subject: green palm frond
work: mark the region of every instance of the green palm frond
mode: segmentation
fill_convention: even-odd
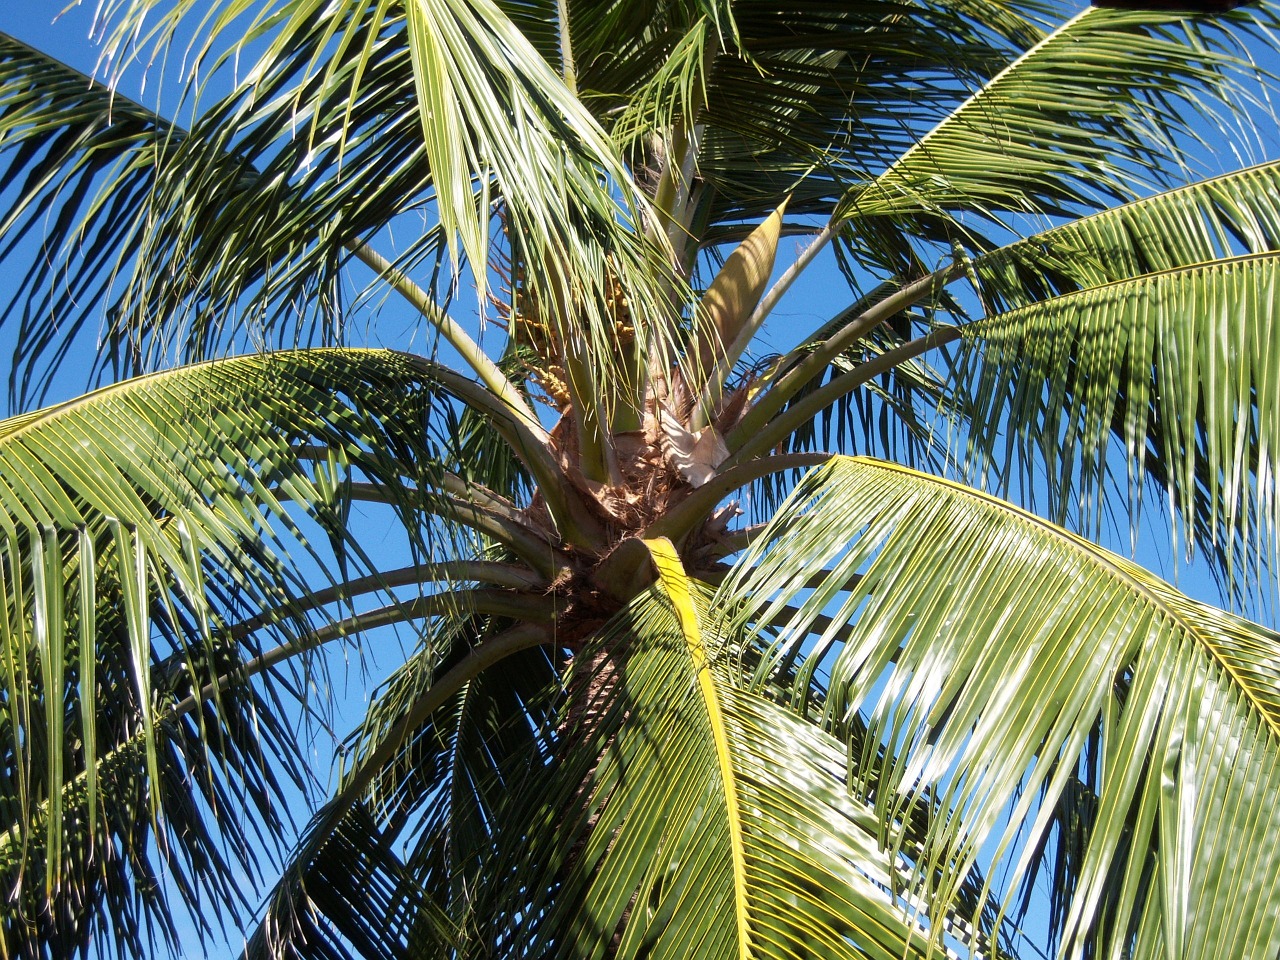
[[[1031,20],[1043,12],[1036,3],[997,5],[980,3],[893,5],[894,16],[874,7],[794,3],[785,12],[758,2],[735,2],[729,15],[715,4],[679,3],[652,9],[583,2],[567,3],[579,86],[583,99],[627,156],[639,180],[651,190],[685,163],[705,189],[695,190],[699,217],[712,224],[765,216],[777,206],[781,196],[792,192],[794,213],[827,212],[849,183],[873,176],[956,105],[957,91],[920,82],[923,76],[953,79],[958,71],[975,84],[990,77],[1040,34]],[[700,224],[680,223],[697,238],[706,229]],[[693,156],[680,156],[695,137]],[[522,4],[511,15],[530,9]]]
[[[304,957],[341,960],[354,956],[376,960],[394,960],[411,952],[421,955],[446,955],[461,942],[461,933],[424,893],[421,885],[395,853],[390,839],[362,806],[356,806],[317,843],[304,875],[287,873],[268,909],[268,915],[247,941],[240,956],[246,960],[280,960]],[[314,835],[304,835],[301,846],[306,851]]]
[[[1246,30],[1253,22],[1271,23],[1271,10],[1237,11],[1223,21],[1147,11],[1089,8],[1027,51],[897,159],[875,182],[850,193],[846,211],[856,222],[915,217],[936,218],[943,236],[966,237],[967,224],[950,220],[963,212],[996,219],[1011,213],[1068,215],[1091,212],[1107,201],[1128,200],[1182,172],[1185,143],[1197,141],[1192,117],[1207,117],[1238,92],[1256,69],[1223,24],[1235,18]]]
[[[616,206],[602,207],[598,177],[610,177],[624,190],[631,180],[596,122],[496,4],[453,5],[437,0],[416,0],[408,5],[409,43],[415,62],[415,81],[426,142],[435,175],[439,213],[451,234],[458,234],[473,263],[487,262],[488,201],[478,210],[468,182],[493,176],[497,192],[508,206],[516,234],[535,254],[526,259],[530,270],[546,270],[548,261],[577,255],[588,258],[580,266],[600,272],[606,250],[586,251],[587,229],[595,228],[627,245],[636,239],[606,228],[619,215]],[[565,263],[566,274],[528,277],[540,296],[579,296],[598,287],[600,278],[580,277]],[[620,248],[626,271],[646,258],[638,252],[634,261]],[[451,156],[461,143],[465,156]],[[452,195],[461,186],[464,195]]]
[[[677,39],[664,60],[657,65],[651,76],[641,78],[641,86],[626,99],[623,111],[610,130],[611,137],[625,152],[649,146],[642,141],[657,131],[674,129],[678,123],[687,132],[701,119],[701,109],[706,103],[707,70],[713,58],[718,39],[709,18],[703,16],[693,22],[686,33]],[[657,41],[664,49],[666,45],[663,38]],[[611,75],[610,80],[616,83],[619,78]]]
[[[1266,163],[1123,205],[1009,245],[975,260],[972,277],[994,317],[968,327],[957,378],[985,412],[973,422],[971,454],[975,470],[985,470],[1001,455],[996,434],[1007,429],[1019,438],[998,474],[1034,463],[1047,466],[1050,516],[1064,517],[1076,509],[1086,529],[1096,529],[1107,475],[1119,465],[1107,462],[1109,436],[1120,442],[1129,456],[1129,507],[1140,507],[1144,477],[1172,495],[1184,535],[1217,562],[1229,590],[1238,591],[1256,578],[1258,557],[1267,557],[1275,523],[1265,480],[1275,455],[1266,365],[1273,252],[1280,248],[1279,165]],[[1019,391],[1008,391],[1013,365],[1041,379],[1043,407],[1030,396],[1036,388],[1029,379]],[[1060,337],[1061,352],[1051,359],[1042,354],[1050,336]],[[1021,343],[1029,346],[1025,365],[1013,358]],[[1256,300],[1262,313],[1246,316]],[[989,355],[984,332],[993,333]]]
[[[635,382],[635,361],[617,357],[615,325],[608,304],[618,288],[626,296],[639,342],[674,355],[670,272],[662,245],[639,229],[647,203],[605,133],[551,65],[499,4],[416,0],[401,9],[388,3],[356,0],[332,6],[313,0],[289,0],[260,15],[247,30],[235,19],[245,5],[222,2],[210,12],[194,58],[198,62],[219,41],[229,47],[213,63],[252,51],[255,38],[271,37],[234,97],[254,104],[259,77],[308,77],[288,106],[305,119],[315,110],[310,87],[333,94],[338,120],[365,106],[364,65],[385,47],[407,50],[409,63],[397,63],[397,119],[406,111],[419,114],[416,139],[431,172],[432,208],[458,268],[462,253],[470,260],[471,280],[484,297],[494,214],[504,213],[530,295],[541,308],[537,319],[561,328],[563,348]],[[108,49],[114,54],[151,15],[160,14],[148,36],[154,46],[166,49],[190,5],[177,3],[157,12],[153,0],[131,0],[113,5],[104,16],[119,15]],[[339,159],[354,125],[344,122],[338,130],[311,129],[312,141],[333,145]],[[320,47],[293,52],[314,33],[319,33]],[[590,407],[597,393],[583,388],[580,404]],[[340,43],[339,53],[319,54],[327,43]]]
[[[342,521],[345,497],[380,488],[412,531],[436,514],[429,415],[439,393],[421,362],[379,351],[328,351],[241,358],[151,375],[0,424],[0,516],[4,577],[0,587],[0,638],[3,642],[4,760],[0,773],[5,881],[18,909],[4,920],[6,950],[77,942],[90,928],[63,918],[82,898],[102,895],[119,920],[102,926],[140,950],[139,931],[154,921],[171,931],[160,893],[133,899],[124,893],[166,864],[175,872],[178,892],[194,904],[209,896],[233,911],[245,898],[229,881],[228,854],[253,878],[263,852],[228,826],[215,834],[208,813],[187,794],[194,785],[217,820],[248,806],[278,831],[279,787],[265,756],[279,751],[286,775],[305,783],[279,703],[243,680],[315,645],[373,624],[424,615],[421,602],[332,626],[315,625],[309,582],[339,577],[342,565],[370,563]],[[449,595],[433,606],[436,614],[465,604],[465,595]],[[262,639],[281,636],[282,646],[264,652]],[[327,602],[351,595],[338,589]]]
[[[1083,853],[1067,866],[1071,881],[1056,888],[1063,955],[1218,957],[1273,954],[1280,946],[1280,926],[1272,908],[1279,823],[1269,797],[1280,785],[1280,690],[1274,670],[1280,639],[1270,631],[1186,598],[1140,568],[994,498],[884,462],[841,458],[806,479],[765,537],[768,546],[752,548],[721,591],[721,602],[746,604],[743,615],[763,647],[754,682],[761,686],[793,671],[792,706],[838,734],[858,729],[851,767],[855,792],[872,789],[878,817],[886,824],[926,796],[941,806],[923,841],[922,875],[930,878],[932,910],[944,909],[969,868],[988,861],[1011,868],[1014,885],[1029,876],[1039,844],[1056,826],[1082,841]],[[1066,789],[1080,790],[1079,777],[1087,775],[1091,814],[1085,823],[1056,820]],[[1088,747],[1102,762],[1082,764]]]
[[[464,683],[418,724],[371,780],[373,798],[359,801],[332,817],[327,810],[315,820],[269,900],[266,915],[249,942],[247,958],[304,955],[355,956],[396,957],[408,950],[461,948],[470,927],[470,880],[490,843],[496,811],[504,804],[512,776],[546,750],[545,736],[554,726],[556,674],[545,650],[534,648],[517,652]],[[365,753],[379,744],[449,670],[462,661],[486,625],[475,620],[442,624],[394,675],[376,699],[350,746]],[[368,910],[367,887],[385,896],[376,910]]]
[[[754,956],[813,950],[825,956],[926,956],[929,934],[915,922],[906,864],[880,851],[869,807],[849,799],[844,784],[843,747],[768,701],[740,689],[715,662],[703,636],[713,637],[705,587],[686,578],[668,544],[651,542],[663,590],[643,596],[605,629],[581,661],[587,669],[573,681],[553,765],[513,794],[491,866],[474,880],[477,950],[496,943],[515,952],[583,956]]]
[[[1189,543],[1198,542],[1223,565],[1228,585],[1257,584],[1262,570],[1274,565],[1278,510],[1271,484],[1280,447],[1280,373],[1275,369],[1277,285],[1280,257],[1268,252],[1184,266],[1088,288],[990,317],[963,328],[968,345],[960,379],[975,396],[971,455],[978,466],[1000,459],[996,431],[1012,428],[1001,471],[1007,476],[1013,459],[1045,465],[1051,509],[1060,519],[1075,509],[1088,529],[1100,525],[1112,437],[1121,442],[1127,460],[1129,507],[1140,509],[1145,480],[1155,480],[1164,488]]]
[[[0,35],[0,266],[15,279],[0,300],[0,323],[15,342],[11,392],[23,407],[83,369],[94,381],[148,374],[0,424],[0,956],[176,950],[186,917],[205,941],[229,938],[251,958],[546,957],[1208,958],[1279,955],[1280,636],[1204,605],[1050,522],[1067,519],[1093,533],[1127,481],[1133,526],[1152,485],[1164,490],[1182,537],[1213,553],[1236,600],[1279,564],[1280,163],[1177,188],[1227,132],[1239,156],[1264,143],[1268,75],[1251,56],[1280,26],[1273,2],[1216,16],[1030,0],[668,0],[102,0],[103,85]],[[961,485],[849,453],[870,452],[1048,492],[1050,521]],[[329,684],[342,653],[383,674],[353,732],[330,734],[347,702]],[[777,309],[831,246],[852,296]],[[151,56],[171,115],[110,92],[126,63]],[[327,797],[307,735],[312,715],[335,747]],[[420,354],[344,347],[396,337]]]
[[[973,260],[973,270],[987,303],[996,311],[1005,312],[1051,296],[1177,268],[1191,267],[1240,254],[1258,254],[1280,249],[1280,163],[1268,162],[1171,190],[1074,221],[1008,245]]]
[[[6,257],[26,255],[23,238],[38,238],[41,250],[8,300],[3,321],[17,324],[22,360],[11,373],[16,394],[39,397],[46,376],[64,361],[82,329],[92,333],[105,323],[109,347],[98,361],[104,372],[135,374],[163,360],[197,361],[260,342],[337,344],[345,339],[340,271],[354,242],[425,200],[430,181],[414,111],[402,101],[411,72],[408,51],[393,35],[379,38],[368,60],[306,88],[311,100],[304,108],[294,103],[291,92],[298,68],[312,58],[334,16],[302,32],[281,62],[254,75],[256,100],[240,89],[213,107],[188,131],[10,38],[0,38],[5,95],[0,102],[0,158],[21,192],[4,219]],[[406,253],[403,264],[442,257],[446,245],[440,233],[428,231]],[[359,81],[359,110],[348,113],[347,86]],[[316,126],[315,140],[291,135],[309,120]],[[56,202],[59,213],[50,220],[42,210]]]
[[[828,956],[927,956],[930,934],[914,920],[920,909],[910,859],[882,852],[871,807],[848,798],[842,746],[774,704],[739,688],[711,659],[700,624],[710,626],[706,587],[686,579],[668,544],[653,542],[664,591],[640,598],[587,648],[559,716],[545,710],[561,701],[559,682],[539,692],[529,667],[548,664],[543,654],[512,656],[444,698],[412,748],[415,763],[387,765],[378,782],[400,784],[373,807],[360,800],[336,819],[319,817],[250,947],[250,957],[318,952],[324,956],[393,956],[411,944],[449,944],[462,955],[483,955],[500,944],[504,949],[579,956],[741,956],[818,947]],[[360,911],[359,883],[397,894],[372,917]],[[991,913],[978,928],[948,923],[947,932],[975,945],[989,943]],[[405,826],[421,838],[411,856],[385,859]],[[352,853],[371,834],[377,839],[367,854]],[[441,678],[440,669],[429,670],[409,683]],[[414,822],[424,805],[425,828]],[[343,872],[346,859],[361,867]]]

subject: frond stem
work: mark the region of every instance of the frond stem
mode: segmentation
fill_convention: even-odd
[[[662,537],[678,542],[709,517],[719,503],[731,492],[764,477],[788,470],[820,465],[830,460],[830,455],[823,453],[788,453],[750,461],[722,470],[649,527],[641,536],[645,541]]]
[[[512,502],[481,484],[470,481],[450,471],[440,471],[430,478],[439,489],[454,496],[470,500],[492,511],[516,520],[521,518],[520,508]],[[326,462],[332,447],[319,444],[297,444],[290,449],[299,459],[320,462]]]
[[[557,0],[557,9],[559,33],[559,40],[563,69],[563,79],[569,90],[574,96],[578,96],[576,69],[572,45],[568,0]]]
[[[534,527],[530,526],[518,517],[462,497],[455,497],[431,491],[419,492],[411,489],[395,492],[382,485],[363,483],[353,483],[346,486],[351,496],[363,501],[394,505],[417,495],[421,510],[445,520],[453,521],[492,538],[508,547],[522,560],[549,580],[555,576],[559,568],[556,547]]]
[[[460,400],[477,411],[489,415],[495,428],[534,477],[543,500],[562,537],[571,543],[590,548],[602,548],[607,539],[598,521],[589,513],[584,504],[570,493],[572,486],[552,450],[549,433],[536,421],[528,421],[501,403],[496,396],[472,380],[417,355],[405,353],[404,357]]]
[[[936,329],[924,336],[901,345],[833,379],[808,395],[750,436],[728,462],[749,461],[783,440],[835,401],[858,388],[873,378],[907,361],[955,340],[961,336],[960,326],[950,325]]]
[[[546,588],[546,581],[523,567],[494,561],[461,560],[412,565],[355,579],[307,594],[288,606],[264,612],[230,627],[227,632],[233,639],[241,639],[253,632],[292,616],[379,591],[387,591],[401,587],[443,582],[476,582],[517,590],[535,591]]]
[[[539,592],[477,588],[464,591],[449,591],[389,605],[349,617],[278,645],[239,665],[234,671],[220,676],[161,713],[156,720],[157,724],[177,719],[191,712],[233,682],[242,681],[259,674],[292,657],[362,631],[447,614],[455,614],[461,610],[510,618],[529,626],[539,625],[540,634],[547,632],[540,625],[552,623],[556,612],[556,598]]]
[[[533,424],[538,422],[536,416],[515,387],[505,376],[474,339],[399,268],[361,240],[347,244],[350,252],[396,290],[433,326],[458,353],[484,384],[519,418]]]
[[[716,542],[694,554],[698,559],[717,560],[746,550],[756,543],[771,525],[766,522],[751,525],[729,532]]]
[[[756,401],[740,422],[725,438],[726,446],[733,455],[729,460],[736,462],[748,455],[742,452],[748,445],[754,450],[768,449],[755,441],[773,417],[815,377],[821,374],[835,357],[882,323],[918,302],[934,295],[963,272],[962,265],[952,263],[908,284],[863,312],[792,367]]]

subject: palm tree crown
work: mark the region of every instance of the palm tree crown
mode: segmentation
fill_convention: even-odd
[[[1117,514],[1137,534],[1144,499],[1167,511],[1172,541],[1204,554],[1233,605],[1272,595],[1280,516],[1280,161],[1187,183],[1205,137],[1251,148],[1269,77],[1254,61],[1280,22],[1272,5],[1062,7],[1048,0],[873,0],[849,2],[510,0],[111,0],[102,9],[104,62],[182,51],[187,81],[180,115],[170,118],[0,34],[0,254],[19,271],[0,313],[16,344],[9,388],[19,414],[0,424],[0,787],[1,956],[64,956],[91,946],[129,956],[177,944],[179,915],[255,957],[540,956],[607,957],[1275,957],[1280,955],[1280,634],[1194,600],[1094,541]],[[362,650],[394,627],[413,641],[342,746],[332,789],[292,828],[288,802],[315,787],[298,727],[334,649]],[[828,319],[802,331],[764,326],[797,277],[830,251],[850,292],[823,299]],[[92,394],[42,408],[96,333]],[[372,330],[377,317],[411,320],[395,351]]]

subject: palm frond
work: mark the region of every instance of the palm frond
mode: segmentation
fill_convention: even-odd
[[[430,180],[415,114],[402,100],[411,72],[408,51],[395,33],[367,35],[370,56],[326,78],[309,78],[295,103],[291,84],[341,16],[335,12],[300,33],[278,63],[253,74],[253,82],[215,105],[188,131],[16,41],[0,37],[0,62],[6,94],[0,104],[0,147],[6,175],[22,186],[4,221],[6,257],[30,255],[23,238],[37,238],[40,247],[0,319],[17,324],[22,360],[12,371],[13,391],[25,400],[36,399],[81,332],[104,333],[107,344],[97,372],[129,375],[152,368],[162,360],[191,362],[256,345],[334,344],[344,342],[344,300],[339,281],[349,246],[427,199]],[[429,230],[401,258],[403,267],[444,255],[444,237]],[[352,84],[359,90],[358,110],[349,113],[347,95]],[[314,138],[292,136],[308,120],[314,124]],[[56,201],[58,216],[46,219],[44,208]]]
[[[1132,460],[1127,491],[1136,524],[1144,477],[1160,491],[1172,491],[1184,536],[1207,553],[1233,594],[1256,582],[1258,556],[1266,556],[1272,521],[1251,491],[1266,474],[1271,445],[1264,440],[1268,394],[1254,395],[1254,364],[1267,354],[1260,342],[1228,342],[1212,369],[1200,363],[1162,382],[1164,364],[1204,348],[1216,327],[1213,304],[1235,300],[1235,288],[1182,300],[1185,318],[1168,317],[1169,293],[1148,298],[1146,292],[1178,285],[1213,284],[1216,270],[1237,274],[1242,285],[1255,269],[1263,301],[1271,269],[1265,261],[1232,263],[1232,257],[1280,250],[1279,166],[1266,163],[1123,205],[1009,245],[974,260],[971,276],[989,310],[1002,316],[972,326],[957,368],[962,392],[999,391],[997,370],[1011,357],[1017,323],[1030,320],[1040,341],[1052,326],[1059,330],[1065,350],[1042,385],[1052,397],[1067,398],[1067,410],[1030,421],[1022,399],[983,397],[987,417],[975,420],[971,450],[973,470],[1004,472],[1041,464],[1035,432],[1066,427],[1067,447],[1047,463],[1049,514],[1061,518],[1090,504],[1094,512],[1075,519],[1094,532],[1105,495],[1107,432],[1124,445]],[[1246,409],[1261,415],[1241,449],[1225,450],[1217,443],[1215,480],[1207,432]],[[1122,314],[1134,320],[1136,340],[1110,353],[1107,344]],[[1007,429],[1022,438],[1003,467],[991,461],[1000,443],[994,434]],[[1214,383],[1225,374],[1244,377],[1243,393],[1229,400],[1215,394]],[[983,333],[989,324],[1000,344],[987,367]],[[1245,499],[1239,518],[1232,520],[1224,505],[1233,497]],[[1190,391],[1199,392],[1193,420],[1186,420]],[[1170,427],[1180,431],[1182,448],[1168,448]],[[1172,466],[1195,455],[1194,474]],[[1143,371],[1150,381],[1145,391],[1133,389]],[[1235,494],[1213,491],[1224,483],[1238,485]],[[1208,380],[1203,386],[1180,380],[1186,374]],[[1148,410],[1129,409],[1129,398],[1140,404],[1147,396]],[[1151,352],[1144,356],[1129,349],[1142,341]],[[1099,419],[1109,406],[1115,415],[1109,424]],[[1088,458],[1079,452],[1086,442],[1096,449]],[[1120,394],[1110,401],[1102,393],[1113,386]],[[1157,275],[1183,270],[1182,280]],[[1100,365],[1109,362],[1122,365],[1107,373]],[[1045,373],[1040,361],[1029,366]]]
[[[972,269],[985,302],[993,312],[1006,312],[1049,297],[1162,271],[1195,266],[1241,254],[1257,254],[1280,250],[1280,163],[1269,162],[1187,185],[1097,213],[1002,247],[973,260]]]
[[[811,422],[791,433],[786,445],[793,450],[842,450],[851,454],[882,456],[915,466],[944,467],[948,459],[944,448],[945,430],[938,429],[935,419],[941,411],[961,419],[964,410],[955,402],[941,370],[925,359],[907,361],[868,381],[864,388],[842,397]],[[917,323],[928,327],[923,315],[903,316],[903,327],[880,327],[868,334],[859,345],[836,358],[828,370],[795,395],[782,412],[837,377],[853,371],[909,341],[899,332]]]
[[[494,831],[493,821],[514,776],[548,750],[543,740],[554,723],[556,674],[546,652],[536,648],[519,651],[465,682],[413,728],[371,780],[372,795],[337,813],[328,809],[315,819],[269,900],[266,915],[247,946],[246,957],[332,956],[393,957],[428,948],[464,950],[470,928],[470,881]],[[396,672],[376,700],[350,745],[365,756],[395,730],[428,692],[460,662],[491,625],[472,619],[450,619],[426,628],[420,648]],[[370,887],[384,898],[369,911]]]
[[[882,852],[868,806],[850,799],[844,784],[843,746],[765,699],[739,689],[712,657],[706,588],[685,578],[670,547],[653,541],[663,591],[642,595],[578,657],[559,734],[563,740],[551,765],[515,785],[488,869],[476,875],[473,906],[478,949],[594,957],[779,955],[816,950],[826,956],[927,956],[929,933],[916,922],[907,862]]]
[[[433,207],[457,268],[463,253],[470,262],[472,280],[483,295],[489,258],[491,220],[499,208],[508,219],[531,298],[541,306],[537,319],[559,327],[565,349],[586,351],[594,364],[624,373],[623,384],[635,381],[635,370],[619,360],[610,303],[619,288],[632,312],[639,342],[672,353],[671,278],[667,253],[639,228],[646,202],[606,135],[553,68],[498,4],[416,0],[401,11],[388,3],[359,0],[329,6],[313,0],[289,0],[260,15],[247,30],[236,18],[241,7],[224,2],[206,17],[207,33],[195,43],[197,62],[219,41],[229,48],[215,63],[252,50],[255,37],[271,36],[235,96],[253,104],[259,77],[302,75],[312,79],[287,105],[305,117],[315,112],[310,88],[336,93],[335,112],[339,120],[365,105],[364,62],[383,47],[374,39],[386,34],[388,47],[408,53],[397,65],[396,119],[406,111],[420,114],[415,139],[431,172]],[[118,51],[158,6],[150,0],[130,0],[112,5],[105,15],[117,19],[108,51]],[[162,10],[149,42],[165,49],[189,5],[181,4]],[[350,127],[345,122],[322,139],[341,158]],[[293,49],[316,32],[321,44],[295,55]],[[325,135],[313,125],[312,138]],[[410,87],[416,99],[403,98]]]
[[[234,912],[245,905],[226,858],[254,878],[263,850],[234,824],[247,810],[277,832],[278,785],[265,756],[279,752],[286,775],[306,784],[303,767],[290,765],[295,743],[280,702],[243,678],[362,625],[360,618],[319,631],[303,598],[315,577],[340,579],[346,566],[369,562],[343,525],[344,500],[360,486],[378,486],[401,512],[411,538],[424,536],[434,476],[429,413],[437,391],[417,361],[380,351],[321,351],[220,361],[129,381],[53,408],[0,423],[1,639],[3,643],[3,847],[5,882],[19,907],[5,921],[6,950],[36,955],[110,933],[121,950],[140,949],[148,928],[172,936],[165,899],[149,881],[161,863],[173,871],[178,892],[197,909],[207,898]],[[81,901],[98,903],[100,914],[75,919]],[[282,646],[263,653],[262,635],[284,635]]]
[[[711,222],[766,216],[783,196],[792,194],[792,213],[827,213],[849,185],[871,179],[957,104],[956,78],[974,85],[991,77],[1039,33],[1028,17],[1035,4],[1013,4],[997,10],[990,3],[938,4],[904,3],[872,7],[793,3],[783,13],[765,3],[744,2],[733,5],[736,36],[713,62],[706,78],[706,106],[700,117],[706,128],[698,161],[698,173],[713,188]]]
[[[1183,172],[1187,145],[1198,138],[1192,117],[1209,119],[1258,75],[1239,38],[1258,23],[1270,24],[1274,18],[1271,10],[1237,11],[1219,19],[1186,17],[1182,14],[1089,7],[1025,53],[962,104],[866,187],[850,192],[846,213],[874,234],[881,219],[901,224],[922,217],[936,239],[963,239],[985,246],[975,222],[957,216],[966,213],[997,221],[1005,214],[1071,215],[1092,212],[1105,202],[1129,200]]]
[[[274,892],[266,917],[244,946],[243,960],[343,960],[355,956],[376,960],[394,960],[412,949],[445,956],[461,942],[460,933],[424,893],[422,887],[392,848],[392,840],[363,806],[356,806],[324,833],[322,842],[315,834],[304,835],[299,849],[308,855],[305,872],[292,866]]]
[[[973,393],[974,417],[970,453],[976,467],[999,460],[997,430],[1012,431],[999,472],[1008,476],[1013,459],[1044,466],[1052,515],[1062,520],[1074,509],[1088,530],[1100,526],[1112,437],[1122,443],[1128,466],[1128,503],[1135,516],[1141,508],[1144,483],[1154,479],[1162,486],[1189,547],[1197,542],[1220,564],[1229,587],[1258,586],[1264,569],[1274,567],[1278,510],[1272,486],[1280,443],[1280,374],[1275,368],[1278,255],[1267,252],[1184,266],[1079,290],[984,319],[963,328],[968,346],[958,379]]]
[[[446,696],[427,695],[437,706],[401,759],[379,768],[380,800],[318,818],[250,948],[250,956],[393,956],[408,946],[433,944],[469,955],[500,949],[579,956],[642,955],[723,956],[819,945],[832,956],[925,956],[929,934],[912,919],[918,909],[907,858],[896,862],[879,847],[871,807],[848,799],[843,747],[770,702],[741,690],[711,660],[698,623],[709,623],[705,587],[686,581],[670,548],[655,540],[665,592],[642,597],[576,657],[578,677],[557,681],[542,653],[504,659]],[[414,691],[440,684],[445,663],[416,663],[402,677]],[[421,837],[411,855],[387,860],[391,844]],[[983,944],[987,935],[961,926],[947,932]],[[384,701],[393,717],[421,695]],[[376,837],[369,854],[353,854],[352,837],[365,841]]]
[[[793,670],[792,707],[806,713],[815,681],[826,690],[816,709],[823,727],[846,736],[855,727],[862,745],[850,759],[855,792],[869,789],[884,823],[927,797],[941,806],[923,841],[921,874],[928,879],[932,912],[945,908],[970,867],[987,861],[1011,869],[1014,885],[1027,879],[1045,838],[1059,825],[1085,844],[1079,859],[1066,864],[1071,880],[1054,890],[1063,956],[1205,957],[1273,953],[1280,947],[1280,927],[1273,911],[1277,813],[1264,799],[1280,779],[1280,691],[1274,671],[1280,636],[1183,596],[1137,566],[992,497],[891,464],[842,458],[812,474],[722,588],[718,602],[740,604],[763,650],[753,677],[762,686]],[[1058,822],[1067,788],[1078,791],[1084,776],[1092,799],[1089,823]],[[1102,761],[1083,762],[1091,743]],[[1013,891],[988,891],[1007,902]]]

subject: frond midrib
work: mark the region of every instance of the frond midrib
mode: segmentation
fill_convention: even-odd
[[[974,259],[975,266],[1014,258],[1026,249],[1053,243],[1058,237],[1074,235],[1094,224],[1125,219],[1131,214],[1141,212],[1184,197],[1190,198],[1210,194],[1215,186],[1239,180],[1251,179],[1258,173],[1272,171],[1280,178],[1280,159],[1257,163],[1240,169],[1219,174],[1088,215],[1018,240]],[[1267,251],[1257,251],[1254,255],[1259,255]],[[1171,272],[1173,268],[1156,273]],[[1183,264],[1183,268],[1195,265]]]
[[[99,388],[78,397],[0,422],[0,446],[80,410],[96,406],[110,398],[122,394],[128,394],[158,381],[177,379],[214,367],[242,364],[263,367],[278,361],[310,356],[391,356],[393,352],[378,348],[331,347],[306,350],[291,350],[211,359],[145,374]],[[3,432],[4,424],[16,422],[10,432]]]
[[[960,325],[960,329],[970,336],[985,325],[1038,311],[1042,312],[1051,307],[1060,307],[1080,298],[1096,296],[1128,287],[1135,287],[1180,275],[1206,272],[1216,269],[1228,269],[1255,263],[1270,261],[1280,263],[1280,249],[1213,259],[1169,268],[1106,282],[1063,293],[974,320]]]
[[[902,154],[894,164],[872,183],[897,175],[898,170],[917,154],[928,150],[930,140],[940,135],[964,113],[978,104],[998,94],[1000,86],[1007,76],[1047,46],[1064,37],[1069,30],[1095,11],[1095,7],[1087,6],[1084,10],[1060,25],[1052,32],[1027,49],[954,109],[951,113],[926,133]]]

